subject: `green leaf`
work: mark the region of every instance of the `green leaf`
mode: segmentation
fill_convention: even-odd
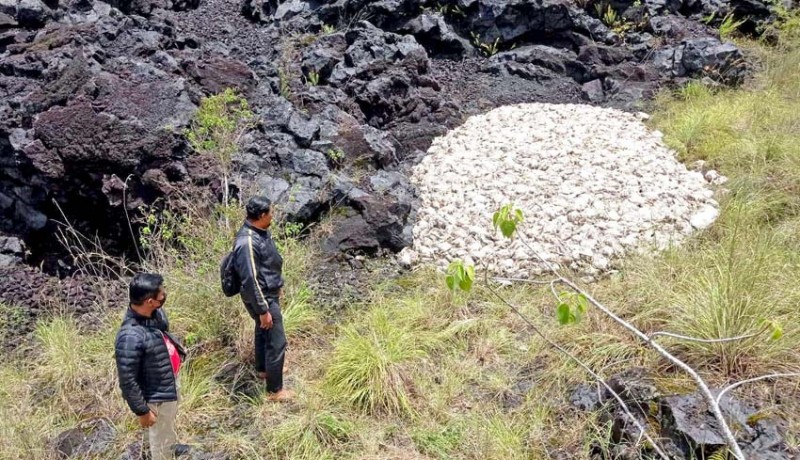
[[[566,325],[571,323],[574,318],[567,303],[560,303],[557,308],[557,316],[558,320],[561,325]]]
[[[472,287],[473,281],[470,279],[464,278],[466,279],[462,279],[459,283],[459,288],[464,291],[470,291]]]
[[[581,314],[585,314],[588,310],[589,302],[587,298],[584,294],[578,294],[577,299],[577,309]]]
[[[780,324],[773,320],[766,319],[762,319],[759,323],[761,327],[765,328],[771,332],[768,341],[776,341],[782,338],[783,334],[783,329]]]
[[[451,291],[455,289],[455,287],[456,281],[454,276],[452,275],[448,275],[446,278],[446,283],[448,287]]]
[[[516,224],[512,221],[507,220],[502,222],[500,226],[501,232],[506,238],[510,238],[514,233],[516,229]]]

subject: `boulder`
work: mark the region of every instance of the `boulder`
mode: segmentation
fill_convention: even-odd
[[[268,22],[272,20],[272,17],[275,13],[278,7],[278,0],[245,0],[242,5],[242,13],[247,17],[255,21]]]
[[[339,224],[333,234],[325,241],[324,246],[328,252],[346,252],[357,251],[374,254],[379,250],[380,244],[377,238],[374,230],[361,215],[354,215],[347,218]]]
[[[476,2],[477,8],[474,13],[469,15],[467,20],[470,24],[469,30],[473,31],[483,43],[493,43],[498,39],[503,43],[509,43],[522,39],[528,35],[553,34],[573,29],[572,3],[567,0],[542,0],[534,2],[523,2],[511,0],[481,0]]]
[[[546,69],[560,76],[566,76],[580,83],[587,81],[589,72],[586,66],[581,62],[577,60],[577,55],[571,51],[543,45],[529,45],[506,52],[499,53],[491,58],[492,61],[509,63],[511,62],[526,65],[527,68],[541,68]],[[513,66],[507,66],[512,74],[520,72]],[[533,69],[532,74],[538,74]]]
[[[286,220],[293,222],[309,223],[317,219],[330,203],[331,193],[323,179],[315,176],[301,176],[293,181],[293,185],[285,192],[284,192],[276,202],[281,209]]]
[[[684,44],[680,63],[689,75],[697,75],[701,73],[710,74],[721,80],[734,83],[742,82],[747,73],[744,57],[741,51],[734,45],[730,43],[722,43],[718,40],[713,38],[704,38],[702,39],[687,40]]]
[[[16,9],[16,19],[19,24],[25,27],[33,27],[35,28],[43,26],[53,15],[53,11],[45,3],[40,0],[19,0]]]
[[[286,128],[288,132],[293,135],[296,142],[302,147],[310,147],[313,140],[315,140],[319,134],[320,128],[319,122],[313,118],[309,118],[299,112],[294,112],[289,118]]]
[[[327,158],[322,153],[312,150],[301,149],[292,152],[291,163],[291,167],[293,171],[299,174],[316,176],[321,178],[325,177],[330,173],[327,164]]]
[[[310,72],[314,72],[320,77],[320,82],[324,82],[328,81],[335,66],[343,60],[348,44],[344,33],[335,33],[323,37],[318,40],[311,46],[303,52],[302,63],[302,70],[307,77]]]
[[[26,255],[25,243],[20,238],[9,236],[0,235],[0,268],[6,268],[15,266],[20,264],[23,262]]]
[[[109,451],[112,449],[117,434],[116,430],[109,420],[102,418],[92,419],[82,422],[75,428],[63,432],[57,436],[54,443],[57,454],[62,458],[81,458],[93,456],[107,456]]]
[[[429,61],[425,49],[411,36],[403,36],[391,33],[386,33],[367,22],[360,22],[358,28],[348,31],[345,36],[348,46],[341,62],[335,66],[330,79],[330,85],[344,87],[352,78],[365,79],[395,68],[402,68],[411,73],[415,74],[426,73],[429,67]]]
[[[663,427],[669,437],[687,457],[698,451],[711,452],[718,450],[726,444],[719,425],[709,409],[707,403],[701,394],[695,393],[688,395],[667,397],[660,402],[663,415]],[[747,458],[762,460],[776,460],[789,458],[789,448],[784,440],[774,417],[757,417],[758,413],[754,408],[726,394],[721,403],[721,409],[729,421],[729,425],[737,426],[736,436]]]
[[[183,53],[183,67],[188,75],[194,79],[208,94],[216,94],[230,88],[235,90],[246,97],[255,87],[257,82],[253,71],[241,61],[221,56],[209,56],[204,59],[200,58],[194,53]]]
[[[430,54],[445,57],[461,57],[473,55],[475,51],[473,46],[467,39],[463,38],[453,31],[441,14],[429,14],[425,13],[411,20],[402,27],[399,31],[413,35],[416,39]]]
[[[602,103],[605,99],[603,84],[602,80],[596,79],[589,82],[583,84],[581,88],[581,94],[582,98],[592,103]]]

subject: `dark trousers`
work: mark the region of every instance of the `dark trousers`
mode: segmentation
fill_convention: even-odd
[[[255,351],[255,366],[256,372],[263,372],[267,373],[266,386],[268,392],[279,392],[283,386],[283,368],[287,343],[285,335],[282,315],[278,299],[274,298],[268,298],[269,308],[273,321],[273,326],[269,329],[261,329],[260,320],[256,318],[254,343]]]

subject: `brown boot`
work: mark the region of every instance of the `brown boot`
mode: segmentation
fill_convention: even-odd
[[[293,399],[295,395],[294,391],[290,390],[283,389],[279,391],[274,393],[270,393],[267,397],[268,401],[279,402],[284,402],[289,401]]]

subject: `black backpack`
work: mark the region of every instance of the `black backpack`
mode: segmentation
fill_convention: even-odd
[[[228,297],[232,297],[240,293],[241,289],[241,280],[235,268],[234,259],[235,246],[234,249],[226,254],[222,260],[220,267],[220,276],[222,291]]]

